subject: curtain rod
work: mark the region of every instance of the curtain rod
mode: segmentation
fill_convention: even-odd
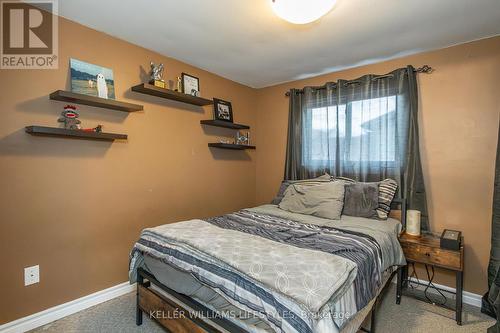
[[[427,65],[423,65],[423,66],[413,70],[415,71],[413,72],[420,73],[431,74],[434,70],[433,68]],[[384,75],[378,76],[373,79],[376,79],[384,78],[386,77],[391,76],[389,73],[388,75]],[[317,86],[319,87],[315,87],[315,89],[324,89],[327,87],[323,86]],[[290,96],[290,92],[288,90],[285,94],[286,97]],[[355,80],[350,80],[352,81],[347,81],[349,84],[349,82],[354,83],[359,82]],[[298,93],[302,93],[303,91],[303,89],[298,89],[297,91]]]

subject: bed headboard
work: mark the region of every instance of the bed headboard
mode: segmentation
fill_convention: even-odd
[[[394,199],[391,204],[391,210],[389,214],[389,217],[396,219],[400,221],[401,221],[403,230],[407,229],[406,228],[406,210],[407,200],[405,199]]]

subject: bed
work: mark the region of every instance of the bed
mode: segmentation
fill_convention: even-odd
[[[131,252],[129,276],[131,283],[137,282],[137,324],[141,325],[143,311],[171,332],[249,332],[253,333],[276,332],[331,332],[352,333],[361,329],[374,333],[375,307],[379,297],[394,275],[406,262],[397,238],[404,225],[405,202],[394,201],[390,219],[382,221],[343,215],[339,221],[285,211],[274,205],[264,205],[204,220],[192,220],[145,229]],[[360,326],[371,313],[370,331]]]

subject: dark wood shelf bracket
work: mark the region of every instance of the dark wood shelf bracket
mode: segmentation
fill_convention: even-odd
[[[200,97],[190,95],[168,89],[157,87],[153,85],[147,83],[143,83],[132,87],[131,90],[135,92],[154,96],[176,101],[199,106],[203,106],[213,104],[213,100],[208,99]]]
[[[125,134],[107,133],[103,132],[99,133],[95,132],[89,132],[81,130],[72,130],[61,128],[59,128],[33,125],[25,127],[25,131],[31,135],[42,136],[48,136],[59,137],[72,138],[94,140],[108,141],[121,140],[127,140],[128,136]]]
[[[52,93],[51,93],[49,98],[52,100],[62,101],[72,103],[86,105],[96,107],[104,108],[126,112],[130,112],[139,111],[143,110],[143,106],[141,105],[118,101],[113,99],[108,99],[82,94],[72,92],[68,91],[58,90]]]
[[[225,121],[217,120],[202,120],[199,122],[203,125],[204,125],[227,128],[240,130],[241,129],[250,129],[250,127],[246,125],[233,123]]]
[[[228,149],[235,150],[255,149],[256,149],[256,147],[251,145],[241,145],[237,144],[221,143],[208,143],[208,146],[214,148]]]

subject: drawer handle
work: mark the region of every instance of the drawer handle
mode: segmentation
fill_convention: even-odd
[[[428,252],[424,254],[427,256],[430,257],[430,253]]]

